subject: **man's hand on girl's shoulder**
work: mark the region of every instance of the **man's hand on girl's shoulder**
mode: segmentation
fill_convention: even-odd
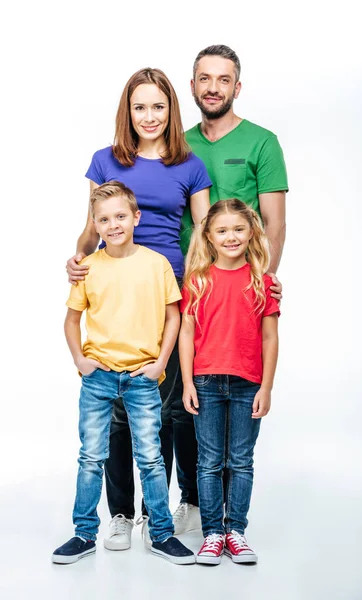
[[[268,275],[272,278],[273,284],[270,288],[271,292],[271,296],[277,300],[279,305],[280,304],[282,297],[282,285],[275,274],[273,273],[268,273]]]

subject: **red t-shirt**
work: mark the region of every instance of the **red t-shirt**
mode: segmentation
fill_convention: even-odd
[[[251,289],[244,291],[250,282],[250,266],[247,262],[245,265],[235,270],[225,270],[212,265],[210,269],[210,274],[213,281],[213,288],[207,300],[207,292],[199,303],[198,312],[198,322],[195,318],[195,343],[194,375],[216,374],[235,375],[256,383],[262,383],[262,318],[274,314],[280,314],[277,302],[270,294],[270,287],[273,281],[268,275],[264,275],[264,281],[266,296],[266,304],[262,313],[256,314],[254,309],[255,291]],[[188,301],[188,293],[185,287],[182,291],[182,299],[180,303],[180,309],[183,313]]]

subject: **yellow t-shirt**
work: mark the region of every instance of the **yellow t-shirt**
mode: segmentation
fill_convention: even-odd
[[[102,249],[83,259],[82,264],[89,265],[89,271],[84,281],[78,282],[78,286],[72,286],[67,306],[75,310],[82,311],[86,310],[86,328],[88,336],[83,346],[84,356],[97,360],[116,371],[133,371],[158,359],[165,322],[166,305],[178,301],[181,297],[178,285],[170,263],[164,256],[143,246],[139,246],[134,255],[124,258],[112,258]],[[165,378],[164,374],[159,383]]]

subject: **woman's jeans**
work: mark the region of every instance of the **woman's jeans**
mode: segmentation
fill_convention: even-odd
[[[140,474],[145,504],[149,515],[150,536],[153,541],[163,542],[173,534],[174,529],[168,502],[168,488],[164,461],[161,455],[159,433],[161,426],[161,401],[157,380],[151,380],[142,374],[131,379],[129,372],[104,371],[99,368],[87,376],[83,376],[79,404],[80,415],[79,422],[79,432],[82,445],[80,450],[76,497],[73,512],[73,519],[76,535],[95,541],[100,521],[97,512],[97,506],[101,497],[103,470],[103,465],[109,454],[109,435],[114,401],[121,397],[127,414],[131,432],[133,452]]]
[[[166,367],[166,378],[159,388],[162,402],[162,427],[160,432],[161,444],[161,452],[165,462],[168,485],[171,479],[173,460],[173,454],[175,453],[177,476],[178,482],[181,492],[181,502],[188,503],[198,506],[198,499],[196,475],[197,446],[192,415],[184,409],[182,398],[183,389],[177,341]],[[105,464],[105,475],[108,505],[112,517],[118,514],[122,514],[128,518],[135,517],[133,465],[132,447],[127,414],[122,399],[118,398],[115,402],[110,433],[110,454]],[[143,502],[142,507],[142,513],[147,514],[145,507]],[[183,282],[178,280],[179,286]]]
[[[203,375],[193,377],[199,401],[199,414],[194,419],[198,449],[197,478],[202,526],[204,537],[213,533],[222,534],[234,530],[242,534],[247,526],[247,516],[252,491],[253,477],[253,454],[260,427],[260,419],[251,419],[253,401],[260,385],[248,381],[240,377],[225,375]],[[225,468],[229,469],[224,499],[223,472]]]

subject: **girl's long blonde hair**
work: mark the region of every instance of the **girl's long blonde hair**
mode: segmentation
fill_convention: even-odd
[[[200,225],[196,226],[192,235],[188,252],[186,258],[184,284],[190,297],[185,310],[186,315],[191,313],[195,315],[196,319],[200,300],[206,293],[208,298],[212,290],[212,280],[210,274],[210,266],[216,262],[218,257],[217,252],[208,237],[213,222],[218,215],[225,213],[235,213],[244,218],[249,224],[252,234],[246,253],[246,261],[250,264],[251,282],[244,291],[253,288],[256,297],[253,309],[260,314],[265,307],[265,294],[263,276],[268,270],[270,259],[269,243],[263,228],[259,215],[245,203],[236,198],[217,201],[210,209]]]

